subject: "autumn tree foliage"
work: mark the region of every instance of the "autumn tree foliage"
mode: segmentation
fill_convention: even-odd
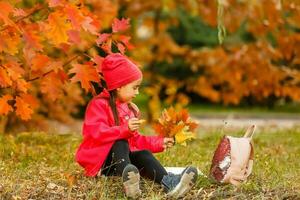
[[[100,65],[104,55],[114,52],[124,53],[128,49],[134,47],[129,43],[130,37],[124,33],[129,27],[129,19],[116,19],[117,7],[107,0],[99,1],[88,0],[84,1],[79,0],[69,1],[65,0],[27,1],[12,0],[10,1],[0,1],[0,89],[0,113],[3,128],[8,123],[17,123],[21,118],[22,122],[30,120],[38,125],[43,122],[43,118],[52,118],[67,122],[72,119],[71,114],[76,113],[78,105],[86,103],[84,97],[89,93],[96,95],[97,84],[101,88],[101,72]]]
[[[300,102],[300,96],[300,44],[300,1],[287,0],[283,1],[279,0],[221,0],[177,1],[173,0],[161,1],[138,1],[121,1],[125,16],[135,19],[134,34],[135,43],[138,47],[133,52],[134,57],[145,64],[146,77],[149,82],[146,91],[151,97],[149,107],[152,111],[159,110],[162,98],[166,104],[186,105],[191,101],[190,94],[195,94],[214,103],[230,104],[237,105],[244,101],[251,101],[258,104],[268,102],[273,103],[277,100]],[[224,42],[221,46],[218,41],[218,20],[223,21],[227,34]],[[218,16],[218,3],[223,7],[223,16]],[[156,111],[152,117],[157,118],[160,112]]]

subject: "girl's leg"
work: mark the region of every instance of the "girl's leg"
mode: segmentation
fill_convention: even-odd
[[[140,176],[138,169],[134,166],[135,165],[130,164],[129,153],[130,153],[128,143],[126,140],[117,140],[112,147],[103,167],[102,168],[102,174],[109,175],[113,175],[122,176],[122,180],[125,192],[125,193],[127,197],[136,198],[141,195],[141,191],[139,186]]]
[[[112,147],[102,168],[102,174],[107,175],[113,175],[122,176],[122,173],[125,167],[130,163],[129,154],[130,151],[129,150],[128,142],[125,140],[117,140]]]
[[[144,151],[139,151],[131,152],[129,155],[131,162],[139,169],[142,174],[158,183],[162,185],[167,193],[167,197],[171,197],[176,199],[184,196],[193,186],[196,182],[198,174],[196,168],[191,166],[186,168],[181,174],[177,175],[171,173],[167,173],[163,166],[159,162],[153,155],[152,153],[146,150],[142,150]]]
[[[143,175],[150,179],[155,181],[155,182],[160,184],[163,177],[163,176],[168,174],[164,167],[160,164],[160,163],[153,155],[150,151],[146,150],[141,150],[143,151],[138,151],[130,152],[129,156],[132,164],[136,166],[140,171],[141,175]]]

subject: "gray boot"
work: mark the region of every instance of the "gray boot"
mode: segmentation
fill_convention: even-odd
[[[176,175],[172,173],[168,173],[168,175],[165,175],[162,180],[161,183],[163,186],[166,192],[168,197],[177,198],[183,197],[194,185],[196,182],[198,175],[197,169],[194,167],[189,166],[181,174],[177,175]]]

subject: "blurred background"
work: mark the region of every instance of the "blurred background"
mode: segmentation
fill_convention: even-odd
[[[53,4],[48,10],[42,10],[35,13],[30,20],[35,21],[46,19],[47,14],[58,5],[62,6],[66,2],[87,9],[99,20],[101,33],[111,32],[111,26],[114,18],[130,18],[130,27],[126,33],[128,37],[126,54],[137,62],[142,69],[144,74],[143,84],[139,96],[135,101],[143,112],[143,117],[151,121],[158,118],[162,109],[171,106],[178,108],[188,108],[192,115],[201,119],[214,118],[221,119],[236,118],[246,117],[255,118],[283,118],[289,120],[297,120],[300,108],[300,1],[286,0],[210,0],[162,0],[158,1],[128,0],[74,0],[70,1],[16,0],[9,2],[17,7],[27,9],[33,8],[37,5]],[[52,122],[56,127],[58,123],[71,124],[83,118],[86,105],[93,95],[85,92],[80,87],[70,86],[61,98],[50,98],[32,89],[39,106],[30,120],[22,121],[12,113],[2,118],[2,127],[10,129],[47,129]],[[82,36],[82,41],[71,48],[73,52],[80,51],[86,47],[87,40],[93,40],[87,36]],[[95,46],[84,53],[91,55],[97,54],[103,56],[105,52]],[[55,50],[55,57],[59,58],[69,56],[61,46]],[[39,90],[38,82],[32,86]],[[227,34],[220,32],[225,29]]]

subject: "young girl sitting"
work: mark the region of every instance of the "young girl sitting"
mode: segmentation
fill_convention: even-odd
[[[165,149],[174,145],[174,138],[165,138],[158,136],[144,136],[138,133],[141,123],[139,116],[139,111],[137,106],[131,102],[139,93],[139,89],[142,79],[142,74],[138,67],[125,56],[117,53],[106,56],[102,64],[102,71],[107,87],[102,93],[92,99],[87,106],[83,127],[83,140],[76,153],[76,160],[85,170],[87,176],[107,175],[122,176],[123,185],[127,197],[136,198],[141,194],[139,183],[141,175],[155,181],[156,183],[161,184],[169,196],[176,198],[181,197],[187,193],[195,183],[197,178],[197,170],[193,167],[188,167],[179,175],[168,173],[152,153],[161,152]]]

